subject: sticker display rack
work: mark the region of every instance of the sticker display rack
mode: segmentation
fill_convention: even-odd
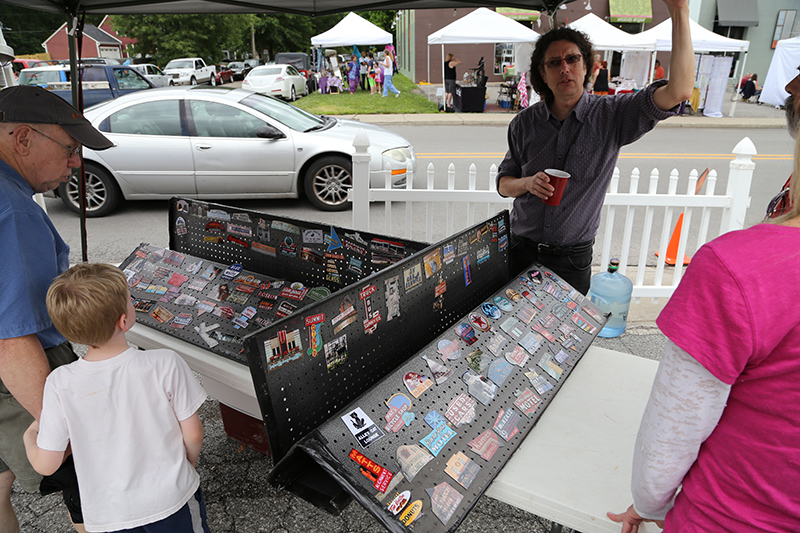
[[[323,286],[335,291],[401,260],[425,248],[429,244],[279,216],[196,200],[172,198],[169,211],[170,249],[182,253],[228,265],[241,264],[244,269],[277,279],[296,280],[311,288]]]
[[[484,301],[453,321],[448,328],[356,399],[298,442],[270,474],[271,482],[291,488],[296,484],[308,499],[308,472],[316,471],[303,463],[315,462],[345,491],[360,502],[389,532],[435,532],[454,531],[529,433],[608,318],[587,299],[548,270],[534,264],[529,271],[485,295]]]
[[[323,298],[342,287],[415,253],[427,246],[423,243],[283,217],[190,199],[171,198],[169,214],[170,245],[168,250],[143,244],[136,248],[120,266],[128,275],[132,295],[136,298],[137,321],[151,327],[240,363],[247,364],[242,338],[247,333],[286,317],[297,309]]]
[[[302,437],[315,429],[441,333],[454,321],[508,282],[508,212],[504,211],[495,216],[353,284],[244,339],[249,365],[273,456],[278,461]]]

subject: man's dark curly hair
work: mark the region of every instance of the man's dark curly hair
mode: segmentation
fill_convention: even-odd
[[[594,60],[594,50],[591,42],[587,35],[580,31],[567,27],[563,27],[549,30],[537,40],[531,59],[530,81],[534,91],[549,104],[553,102],[554,96],[540,72],[540,68],[544,68],[545,53],[550,45],[557,41],[568,41],[577,45],[581,53],[586,71],[583,84],[586,89],[589,85],[591,68]]]

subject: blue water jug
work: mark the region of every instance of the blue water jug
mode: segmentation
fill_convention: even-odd
[[[602,311],[611,313],[607,323],[600,332],[598,336],[607,338],[620,336],[625,330],[628,312],[631,299],[633,284],[630,279],[618,272],[619,260],[615,258],[610,261],[607,272],[602,272],[592,276],[590,292],[591,301],[599,307]]]

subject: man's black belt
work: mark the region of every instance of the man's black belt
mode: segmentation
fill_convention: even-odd
[[[524,237],[515,234],[514,237],[524,242],[529,246],[533,247],[540,254],[544,254],[554,256],[564,256],[581,253],[591,250],[594,246],[595,240],[588,241],[571,245],[553,245],[546,243],[536,242]]]

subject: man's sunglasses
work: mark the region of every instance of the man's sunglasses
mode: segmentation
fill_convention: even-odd
[[[552,69],[559,68],[564,61],[569,65],[577,64],[582,59],[582,55],[578,54],[574,54],[561,58],[552,59],[542,62],[546,67]]]

